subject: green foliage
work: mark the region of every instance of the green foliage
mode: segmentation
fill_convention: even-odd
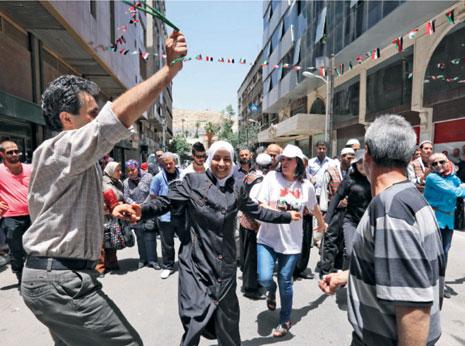
[[[177,153],[182,159],[189,155],[189,154],[191,150],[191,145],[187,142],[186,137],[182,134],[177,134],[170,142],[170,143],[168,147],[170,152]]]

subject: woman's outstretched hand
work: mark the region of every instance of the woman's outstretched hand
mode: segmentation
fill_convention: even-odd
[[[126,220],[132,222],[130,223],[134,223],[140,220],[141,216],[141,206],[137,204],[120,204],[116,206],[115,206],[113,210],[112,211],[112,216],[117,218]]]
[[[290,211],[288,212],[292,215],[291,216],[292,221],[299,221],[301,218],[302,217],[300,212],[296,211]]]

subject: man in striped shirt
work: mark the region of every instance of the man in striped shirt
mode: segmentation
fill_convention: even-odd
[[[423,197],[405,175],[405,170],[415,149],[415,134],[410,125],[404,118],[394,115],[387,115],[378,118],[368,129],[365,136],[366,150],[363,163],[372,187],[373,199],[361,220],[353,239],[353,249],[349,271],[330,274],[320,281],[320,289],[331,295],[338,288],[348,283],[348,318],[354,329],[352,345],[434,345],[441,335],[440,316],[444,282],[444,256],[437,224],[432,210]]]

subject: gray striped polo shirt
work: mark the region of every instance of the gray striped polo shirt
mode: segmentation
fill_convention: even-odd
[[[373,199],[362,218],[354,235],[348,290],[348,316],[356,335],[367,345],[397,345],[397,331],[395,309],[396,305],[425,307],[431,306],[428,344],[433,344],[440,338],[440,306],[442,302],[445,267],[445,261],[439,231],[433,210],[411,182],[407,181],[392,185]]]

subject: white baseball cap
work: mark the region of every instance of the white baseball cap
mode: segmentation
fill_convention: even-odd
[[[284,157],[291,158],[300,158],[303,162],[304,158],[304,155],[301,149],[298,147],[294,145],[290,144],[288,144],[280,155],[278,155],[277,159],[280,160]]]
[[[355,151],[351,148],[350,147],[346,147],[342,149],[340,153],[341,157],[343,155],[350,154],[355,155]]]
[[[361,145],[360,144],[360,143],[358,139],[354,138],[350,139],[349,139],[346,144],[346,146],[351,146],[355,144]]]

